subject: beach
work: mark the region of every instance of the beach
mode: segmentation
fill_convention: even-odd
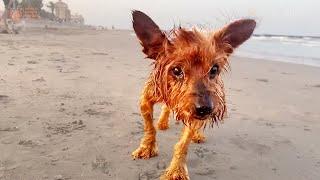
[[[159,155],[149,160],[132,160],[131,152],[137,148],[143,133],[143,123],[139,111],[139,99],[140,93],[151,69],[152,60],[145,59],[138,41],[131,31],[119,30],[60,29],[29,30],[17,35],[0,34],[0,179],[7,180],[69,179],[84,180],[94,179],[98,180],[107,179],[119,180],[132,179],[158,179],[160,175],[169,164],[171,159],[174,145],[177,141],[183,124],[177,124],[171,115],[169,130],[157,132]],[[231,70],[223,75],[227,95],[228,115],[223,124],[204,130],[207,138],[205,144],[192,144],[189,149],[188,164],[190,178],[196,180],[207,180],[211,179],[224,180],[286,180],[316,180],[320,178],[320,77],[320,68],[296,64],[233,56],[230,60]],[[156,121],[161,108],[157,104],[154,116]]]

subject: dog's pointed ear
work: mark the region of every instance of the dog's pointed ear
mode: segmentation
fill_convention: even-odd
[[[219,41],[221,43],[226,43],[232,46],[232,48],[236,48],[251,37],[256,26],[256,24],[255,20],[251,19],[242,19],[233,22],[224,27],[216,33],[215,34],[215,39]]]
[[[143,51],[147,56],[147,58],[156,59],[161,51],[163,47],[163,44],[166,39],[166,38],[165,34],[161,31],[157,24],[148,16],[144,13],[140,11],[135,10],[131,12],[133,17],[132,24],[133,22],[133,28],[137,36],[140,41],[140,43],[143,47]]]

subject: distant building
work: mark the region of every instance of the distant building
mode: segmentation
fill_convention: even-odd
[[[40,17],[40,15],[37,9],[33,7],[30,6],[30,7],[21,8],[20,10],[21,12],[21,16],[24,18],[35,19],[39,19]]]
[[[2,16],[4,12],[5,11],[0,10],[0,23],[2,20]]]
[[[82,15],[78,14],[73,14],[75,15],[71,15],[71,23],[83,25],[84,23],[84,19]]]
[[[58,20],[64,22],[70,22],[71,18],[71,13],[69,9],[67,4],[61,0],[57,1],[59,2],[56,2],[54,6],[55,10],[55,15]]]

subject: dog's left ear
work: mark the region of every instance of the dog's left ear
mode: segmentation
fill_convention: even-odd
[[[226,43],[232,46],[232,48],[236,48],[251,37],[256,26],[256,24],[255,20],[251,19],[243,19],[232,22],[217,32],[215,34],[215,40],[217,40],[221,43]]]
[[[133,22],[133,28],[137,36],[140,41],[140,43],[143,47],[143,51],[147,56],[147,58],[154,59],[154,60],[157,58],[163,47],[163,44],[166,39],[166,38],[165,34],[161,31],[157,24],[148,16],[144,13],[140,11],[135,10],[131,12],[133,17],[132,24]]]

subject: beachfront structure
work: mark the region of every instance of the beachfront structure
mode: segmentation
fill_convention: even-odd
[[[21,9],[20,12],[21,10],[21,16],[24,18],[35,19],[39,19],[40,17],[39,11],[35,8],[30,6],[31,7],[26,7]]]
[[[78,14],[73,14],[75,15],[71,15],[71,23],[75,24],[84,25],[84,19],[82,15]]]
[[[70,22],[71,18],[71,13],[69,8],[67,4],[61,0],[59,0],[59,1],[55,3],[54,7],[55,11],[55,15],[58,20],[62,22]]]
[[[2,16],[4,12],[5,11],[0,10],[0,23],[2,20]]]

